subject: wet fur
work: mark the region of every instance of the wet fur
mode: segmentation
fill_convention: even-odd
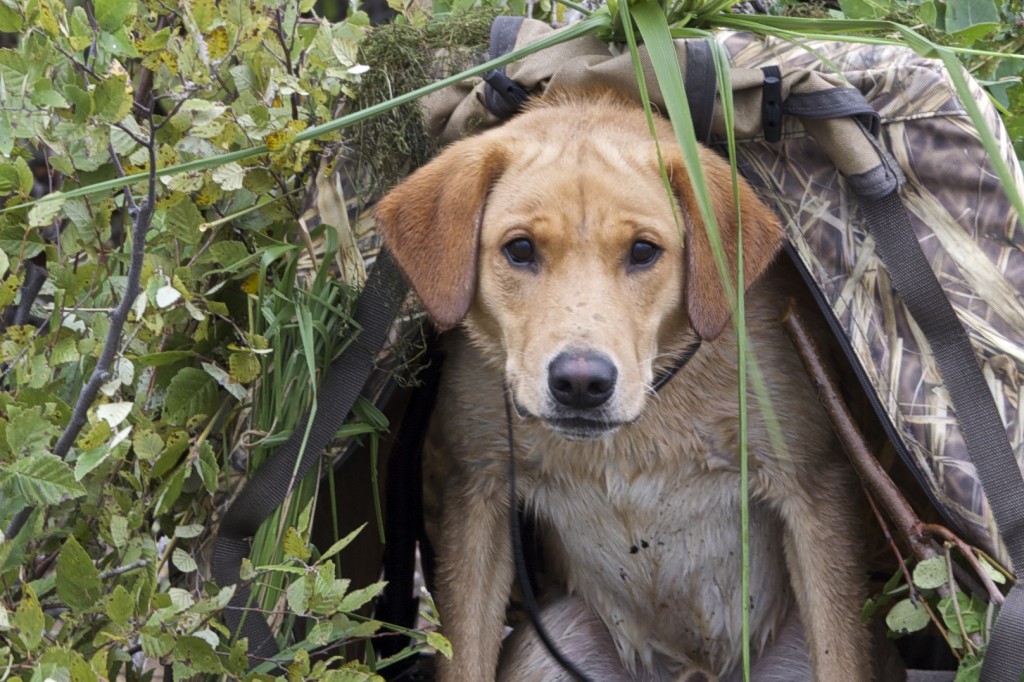
[[[379,205],[378,221],[387,243],[438,327],[451,330],[441,393],[428,437],[425,466],[427,514],[441,519],[435,534],[438,568],[435,596],[455,657],[438,665],[442,681],[494,680],[512,577],[503,386],[508,383],[519,413],[514,419],[519,499],[540,522],[552,567],[583,623],[567,642],[579,657],[600,659],[630,680],[732,679],[741,657],[739,432],[735,330],[684,164],[665,120],[655,124],[674,197],[666,193],[648,126],[638,106],[606,94],[566,94],[548,98],[501,127],[453,145],[391,192]],[[869,635],[857,619],[864,595],[855,482],[779,321],[790,285],[769,267],[783,240],[779,222],[744,182],[740,187],[746,283],[747,333],[782,434],[775,443],[753,392],[749,392],[751,627],[755,655],[779,659],[786,680],[807,680],[807,655],[817,681],[869,681]],[[591,415],[609,426],[579,435],[552,427],[565,412],[547,390],[547,369],[558,352],[582,348],[597,350],[613,360],[619,373],[614,396]],[[707,149],[700,152],[728,262],[736,269],[737,231],[729,168]],[[705,342],[691,362],[656,395],[649,389],[657,371],[699,335]],[[533,270],[511,267],[501,246],[524,236],[535,242],[539,259]],[[640,238],[665,249],[650,268],[629,267],[629,246]],[[506,647],[506,671],[527,655],[519,637]],[[555,668],[540,669],[502,679],[555,679]]]

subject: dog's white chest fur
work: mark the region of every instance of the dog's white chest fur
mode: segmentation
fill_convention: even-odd
[[[691,664],[707,665],[716,673],[734,668],[741,645],[741,531],[739,523],[740,492],[738,470],[706,453],[657,452],[657,448],[686,448],[686,442],[644,444],[652,450],[641,454],[634,449],[639,438],[616,435],[600,443],[561,445],[554,463],[543,434],[532,448],[533,462],[527,504],[550,530],[563,554],[568,589],[584,598],[607,624],[626,667],[670,676]],[[782,523],[766,505],[753,501],[751,511],[751,626],[755,648],[765,643],[787,613],[789,585],[781,555]],[[558,474],[566,464],[575,472],[571,480]],[[623,452],[620,439],[634,446]],[[565,458],[581,458],[571,465]]]

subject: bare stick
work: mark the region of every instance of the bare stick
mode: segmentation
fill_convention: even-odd
[[[859,429],[839,394],[836,381],[827,368],[804,322],[790,306],[782,322],[797,349],[807,372],[818,392],[818,397],[829,416],[857,474],[893,523],[918,560],[936,555],[936,551],[929,543],[929,537],[922,523],[868,447]]]

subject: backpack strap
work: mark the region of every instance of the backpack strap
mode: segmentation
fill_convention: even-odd
[[[249,555],[251,539],[264,521],[280,506],[291,491],[293,482],[302,478],[311,470],[346,419],[369,378],[408,288],[389,252],[383,248],[370,272],[363,291],[358,300],[353,318],[359,332],[357,338],[332,364],[322,379],[318,392],[321,399],[294,430],[291,435],[251,477],[221,519],[212,557],[212,576],[220,587],[235,584],[239,586],[224,613],[225,622],[236,637],[247,637],[250,663],[254,664],[278,654],[278,646],[266,619],[256,611],[249,609],[252,597],[251,588],[240,580],[241,561]]]
[[[701,142],[706,145],[710,144],[717,96],[717,83],[710,43],[703,39],[685,40],[687,63],[684,78],[684,87],[696,137]]]
[[[1020,645],[1024,630],[1024,581],[1019,578],[1024,566],[1024,482],[1005,429],[968,337],[926,258],[916,237],[905,206],[896,190],[880,198],[860,201],[868,229],[875,239],[878,252],[896,289],[930,344],[959,422],[968,451],[974,463],[1001,536],[1018,575],[1018,581],[1010,590],[991,631],[981,673],[981,682],[1003,682],[1020,679],[1024,666],[1024,648]]]
[[[501,119],[506,119],[518,112],[530,95],[518,82],[509,78],[506,74],[505,65],[484,74],[482,78],[487,83],[484,99],[485,107]],[[492,23],[488,56],[489,60],[494,60],[514,50],[519,31],[526,17],[506,16],[498,16]]]

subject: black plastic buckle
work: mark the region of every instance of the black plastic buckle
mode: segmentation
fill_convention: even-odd
[[[764,73],[763,90],[763,104],[762,108],[764,136],[767,142],[775,143],[781,140],[782,134],[783,103],[782,98],[781,72],[778,66],[761,67]]]
[[[506,118],[518,112],[529,97],[529,93],[518,83],[510,78],[501,70],[496,69],[486,73],[482,77],[489,87],[485,97],[485,104],[492,113],[502,119]]]

